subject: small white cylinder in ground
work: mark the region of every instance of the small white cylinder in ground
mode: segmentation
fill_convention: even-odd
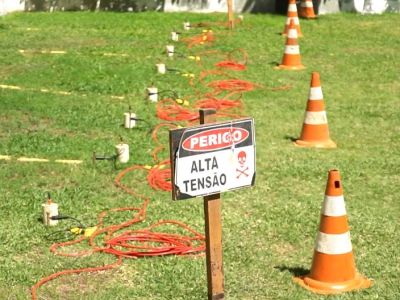
[[[149,87],[148,89],[147,87],[147,92],[149,100],[153,102],[157,102],[158,100],[158,89],[155,87]]]
[[[174,41],[179,41],[179,33],[174,31],[172,32],[171,33],[171,40]]]
[[[186,30],[190,30],[191,26],[190,22],[184,22],[183,25],[183,29]]]
[[[174,45],[167,45],[166,48],[167,55],[168,57],[172,57],[174,54]]]
[[[121,144],[116,145],[116,149],[117,157],[118,161],[122,163],[127,163],[129,160],[129,146],[130,145],[121,143]]]
[[[161,63],[157,64],[156,65],[158,73],[163,74],[167,73],[166,72],[166,68],[165,64]]]
[[[135,113],[131,113],[127,112],[129,113],[124,113],[125,120],[124,125],[125,128],[130,129],[136,126],[136,115]]]
[[[43,204],[42,203],[43,211],[43,221],[44,225],[49,226],[53,226],[58,224],[58,220],[52,220],[51,217],[56,216],[58,216],[58,204],[49,201]]]
[[[240,14],[239,16],[238,14],[238,17],[242,22],[244,18],[244,16]]]

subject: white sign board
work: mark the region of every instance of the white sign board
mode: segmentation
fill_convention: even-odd
[[[254,185],[255,177],[255,150],[254,119],[242,119],[221,123],[209,124],[188,128],[173,130],[170,131],[171,149],[171,160],[173,163],[172,173],[173,183],[173,199],[182,199],[219,193],[230,190]]]

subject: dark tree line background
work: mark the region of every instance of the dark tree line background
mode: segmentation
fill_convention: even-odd
[[[97,8],[102,11],[114,11],[125,12],[129,11],[136,12],[156,10],[162,11],[164,7],[164,0],[26,0],[26,11],[43,11],[56,10],[69,11],[90,10],[95,11]],[[272,0],[246,0],[243,7],[243,11],[256,13],[271,12],[270,8]],[[275,13],[286,14],[288,4],[288,0],[275,0]],[[194,3],[206,6],[208,2],[214,0],[186,0],[187,3]],[[313,0],[315,12],[317,12],[320,1],[325,1],[323,0]],[[172,4],[180,5],[181,0],[171,0]]]
[[[81,10],[96,10],[98,0],[26,0],[26,10],[31,11],[47,11],[52,8],[55,10],[76,11]],[[100,5],[99,9],[103,11],[107,10],[114,11],[133,11],[137,12],[151,10],[159,10],[163,8],[163,4],[164,0],[99,0]]]

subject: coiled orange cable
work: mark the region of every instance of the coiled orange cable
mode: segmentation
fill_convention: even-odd
[[[152,138],[156,146],[152,152],[153,159],[156,163],[160,161],[160,160],[158,157],[159,152],[160,152],[166,148],[166,144],[161,143],[158,136],[160,129],[165,128],[169,129],[173,129],[178,127],[179,126],[173,123],[161,123],[154,127],[154,128],[152,132]]]
[[[115,184],[129,194],[143,200],[142,207],[129,207],[115,208],[101,212],[98,216],[97,230],[88,238],[84,236],[72,241],[58,243],[54,243],[50,248],[53,253],[57,255],[71,257],[78,257],[90,255],[97,252],[108,253],[116,256],[117,261],[111,264],[102,266],[65,270],[55,273],[43,278],[31,287],[32,300],[37,300],[37,290],[46,283],[59,277],[67,275],[91,272],[95,272],[112,269],[121,265],[123,257],[137,257],[163,255],[184,255],[196,253],[204,251],[205,247],[205,239],[203,235],[183,223],[176,221],[160,221],[144,229],[126,231],[119,235],[113,235],[122,229],[143,221],[146,217],[146,212],[150,199],[140,194],[120,182],[125,175],[135,170],[147,170],[144,166],[135,165],[124,170],[116,177]],[[136,214],[130,219],[122,223],[104,226],[104,219],[109,212],[121,212],[124,211],[132,211]],[[190,235],[187,236],[162,232],[156,232],[152,230],[166,224],[177,226],[187,231]],[[75,252],[63,252],[59,250],[69,246],[81,243],[87,239],[91,249]],[[97,238],[104,235],[100,242],[102,245],[98,246]],[[157,186],[164,188],[156,179]],[[166,161],[162,163],[166,165],[170,162]],[[162,178],[161,183],[167,179]],[[130,243],[134,240],[135,244]]]
[[[221,110],[226,110],[236,108],[242,108],[243,104],[241,100],[220,99],[218,99],[214,97],[208,97],[210,98],[203,99],[196,101],[195,106],[197,108],[212,108],[218,111]]]
[[[233,61],[228,60],[226,61],[222,61],[215,64],[216,67],[228,69],[236,71],[242,71],[246,69],[246,65],[239,63],[237,63]]]
[[[169,159],[161,162],[157,165],[150,169],[148,174],[147,177],[148,182],[151,187],[156,190],[171,191],[172,189],[171,181],[171,177],[170,160]]]
[[[202,33],[202,34],[189,38],[183,39],[181,40],[185,42],[188,44],[188,48],[191,48],[196,45],[203,45],[206,43],[210,43],[214,41],[215,39],[213,32],[210,30],[205,30],[207,31]]]
[[[170,121],[194,121],[199,119],[198,113],[193,111],[178,104],[173,100],[167,98],[157,103],[156,111],[157,117],[163,120]]]
[[[128,173],[138,170],[146,170],[148,183],[154,190],[171,191],[171,181],[170,160],[158,161],[157,153],[164,148],[158,139],[157,132],[159,128],[164,127],[175,128],[175,124],[163,123],[156,126],[152,136],[157,146],[153,153],[154,162],[159,163],[154,167],[150,168],[138,165],[131,166],[119,173],[115,180],[115,185],[130,195],[143,201],[141,207],[130,207],[114,208],[101,212],[98,216],[97,230],[88,238],[84,236],[72,241],[55,243],[49,249],[56,255],[71,257],[78,257],[90,255],[98,252],[111,254],[116,256],[116,262],[102,266],[65,270],[52,274],[39,280],[31,289],[32,299],[37,300],[37,290],[44,284],[61,276],[86,272],[94,272],[116,268],[122,264],[123,258],[163,255],[183,255],[202,252],[205,248],[205,239],[203,235],[178,221],[160,221],[144,229],[128,230],[118,234],[120,230],[128,228],[145,220],[147,208],[150,201],[148,197],[137,193],[134,189],[122,184],[122,180]],[[243,80],[235,79],[220,70],[202,71],[199,77],[199,82],[203,83],[204,78],[210,75],[223,76],[230,79],[215,81],[207,85],[215,90],[207,94],[204,99],[196,101],[195,108],[214,108],[221,111],[217,114],[223,118],[238,118],[240,114],[230,113],[229,109],[242,107],[241,97],[243,92],[254,89],[254,84]],[[197,121],[199,117],[197,112],[192,111],[179,105],[172,99],[165,99],[157,104],[157,116],[161,119],[168,121],[184,121],[188,123]],[[228,60],[222,61],[215,65],[220,68],[238,71],[246,69],[247,53],[243,50],[238,49],[243,54],[244,63],[235,62],[232,57],[234,51],[229,53]],[[132,217],[126,221],[119,224],[104,226],[104,218],[111,212],[125,212],[128,211],[133,212]],[[213,42],[215,38],[211,30],[187,40],[189,48],[195,45]],[[155,230],[165,225],[170,226],[175,226],[188,232],[188,235],[160,232]],[[77,244],[88,241],[89,248],[84,250],[68,252],[60,250]],[[215,97],[222,92],[229,92],[222,98]],[[226,22],[218,22],[212,24],[228,26]],[[210,54],[217,51],[207,51],[204,55]],[[236,100],[231,99],[234,95],[239,95]],[[194,86],[194,79],[189,82]],[[196,26],[201,27],[201,22]]]
[[[252,82],[236,79],[228,79],[226,80],[220,80],[211,82],[208,86],[214,88],[216,92],[225,91],[229,91],[244,92],[253,90],[255,86]]]

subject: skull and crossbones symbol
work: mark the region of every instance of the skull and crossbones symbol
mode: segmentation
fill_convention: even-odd
[[[246,171],[250,170],[248,166],[245,166],[245,164],[247,160],[247,155],[245,151],[240,151],[237,156],[239,166],[240,167],[236,168],[237,175],[236,178],[238,179],[243,175],[246,177],[250,176],[249,175]]]

